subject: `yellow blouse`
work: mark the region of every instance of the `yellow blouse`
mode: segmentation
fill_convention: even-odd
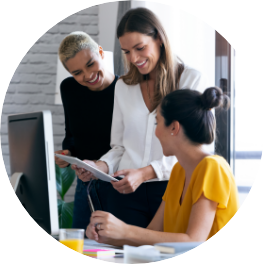
[[[190,182],[181,205],[180,204],[180,199],[183,191],[185,180],[185,172],[182,166],[178,162],[174,165],[169,182],[164,195],[162,199],[165,201],[164,222],[164,232],[181,233],[186,233],[192,206],[199,198],[202,192],[207,199],[217,202],[218,204],[214,221],[208,239],[219,231],[232,218],[239,208],[239,202],[237,189],[234,178],[228,163],[221,156],[213,155],[204,158],[197,166],[193,172]]]

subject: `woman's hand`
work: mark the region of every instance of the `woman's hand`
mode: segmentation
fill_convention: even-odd
[[[93,239],[101,243],[107,241],[107,238],[114,239],[125,239],[125,237],[128,231],[129,225],[126,224],[111,214],[103,211],[97,211],[93,212],[90,219],[90,223],[87,228],[86,233],[87,237],[91,239]]]
[[[67,167],[69,164],[69,163],[55,156],[55,163],[61,168]],[[64,155],[69,156],[71,156],[71,152],[68,150],[58,150],[60,151],[55,151],[55,153]]]
[[[115,177],[123,175],[125,176],[123,179],[117,182],[111,181],[112,184],[114,189],[116,189],[119,193],[128,194],[134,192],[144,181],[144,179],[143,174],[141,169],[127,169],[129,170],[124,170],[118,171],[111,176]]]
[[[92,173],[82,168],[78,168],[77,165],[73,165],[72,163],[71,168],[76,171],[75,172],[78,178],[84,182],[87,182],[91,180],[92,179],[97,179]],[[95,162],[88,160],[84,160],[82,161],[96,168],[98,168],[96,164],[95,163]]]

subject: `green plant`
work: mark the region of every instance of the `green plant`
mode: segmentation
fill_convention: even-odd
[[[76,176],[75,175],[75,171],[70,168],[72,167],[61,168],[57,165],[55,163],[56,169],[56,182],[57,190],[61,198],[57,200],[58,204],[59,225],[59,228],[71,228],[72,224],[73,216],[73,206],[74,202],[66,202],[64,201],[64,197],[67,192],[72,184]]]

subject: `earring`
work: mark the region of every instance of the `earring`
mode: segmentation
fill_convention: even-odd
[[[174,135],[172,132],[171,135]]]

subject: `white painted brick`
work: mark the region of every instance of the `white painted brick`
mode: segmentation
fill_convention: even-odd
[[[8,135],[1,135],[1,144],[8,144]]]
[[[16,92],[16,86],[19,84],[10,83],[9,88],[8,86],[7,93],[8,93],[12,94]]]
[[[5,114],[9,114],[24,113],[30,112],[34,111],[34,110],[31,105],[17,105],[11,104],[13,105],[4,105],[3,108],[2,112]]]
[[[63,109],[61,109],[61,107],[57,105],[35,105],[33,106],[34,110],[35,111],[50,110],[53,115],[63,115],[64,113]]]
[[[30,53],[32,54],[28,54],[27,57],[28,58],[30,63],[34,64],[49,63],[56,64],[57,62],[57,55],[55,54],[40,54]]]
[[[7,145],[2,145],[2,154],[5,155],[9,155],[9,146]]]
[[[39,84],[49,84],[53,82],[55,79],[56,81],[56,75],[40,74],[39,73],[36,77],[36,82]]]
[[[27,53],[23,58],[20,63],[23,64],[24,64],[29,62],[29,59],[27,57]]]
[[[88,34],[95,35],[99,34],[99,30],[97,25],[82,25],[82,31],[86,32]]]
[[[64,125],[65,123],[65,119],[64,115],[54,115],[52,116],[53,124],[60,124]]]
[[[13,102],[13,98],[12,100],[13,96],[14,95],[8,94],[7,93],[4,100],[4,104],[12,104]]]
[[[53,74],[53,75],[57,74],[57,64],[40,64],[39,66],[38,64],[36,70],[38,70],[38,72],[45,74]]]
[[[59,33],[59,28],[57,23],[56,25],[49,29],[48,32],[51,33]]]
[[[4,153],[3,158],[5,164],[9,164],[9,155],[5,155]]]
[[[54,151],[57,151],[62,149],[61,144],[57,145],[54,144]]]
[[[98,25],[99,19],[99,17],[97,16],[84,16],[80,15],[75,18],[78,23],[80,23],[82,25]]]
[[[1,135],[3,135],[7,134],[8,128],[7,129],[7,124],[1,124]],[[3,108],[2,112],[4,110],[4,106]]]
[[[3,113],[2,112],[1,121],[1,125],[8,123],[7,122],[7,115]]]
[[[13,103],[17,105],[20,104],[28,104],[30,97],[29,95],[20,94],[16,94],[12,96],[13,100]]]
[[[15,73],[12,78],[10,83],[20,83],[20,76],[16,73]]]
[[[11,175],[10,164],[9,166],[9,161],[8,159],[8,165],[6,165],[7,163],[5,165],[7,175],[10,176],[11,176],[10,173]]]
[[[38,104],[36,105],[40,104],[44,104],[46,99],[45,95],[39,94],[41,95],[34,95],[30,96],[30,104]]]
[[[78,24],[60,24],[59,27],[60,33],[64,34],[68,34],[75,31],[80,31],[81,29],[80,25]]]
[[[36,83],[37,81],[36,75],[32,73],[33,74],[29,73],[30,74],[24,73],[19,73],[18,76],[19,74],[20,82],[23,83]]]
[[[35,73],[35,68],[36,66],[32,64],[21,64],[17,67],[16,72],[17,73],[25,73],[30,74]]]
[[[76,14],[74,14],[66,18],[60,22],[58,23],[61,24],[72,24],[80,22],[78,20],[78,15]]]
[[[57,65],[54,63],[50,63],[48,64],[21,64],[17,67],[16,72],[17,73],[28,73],[26,74],[37,73],[54,74],[56,74],[57,69]]]
[[[48,54],[57,54],[58,52],[59,44],[40,44],[36,43],[38,44],[33,45],[31,49],[28,51],[31,53],[39,53],[43,54],[41,53]]]
[[[67,34],[53,34],[47,33],[45,34],[41,37],[39,39],[36,43],[51,44],[55,44],[59,45],[63,39],[64,39],[66,35],[67,37]]]
[[[60,33],[68,34],[75,31],[79,31],[80,30],[80,26],[75,24],[71,25],[73,24],[59,24],[59,29]]]
[[[41,91],[41,85],[35,84],[18,84],[20,85],[16,85],[16,91],[19,93],[26,93],[30,94],[35,93],[40,93]]]
[[[54,135],[54,139],[52,140],[54,140],[54,144],[61,146],[60,147],[61,150],[62,148],[62,142],[64,138],[64,134],[63,136],[60,136]]]
[[[45,96],[45,101],[44,101],[46,105],[50,106],[48,105],[54,105],[55,100],[55,96],[53,95],[45,95],[44,98]]]
[[[54,124],[53,127],[53,134],[56,135],[65,135],[65,133],[64,126],[62,125]]]
[[[48,95],[50,94],[51,95],[55,95],[56,93],[55,89],[55,85],[42,85],[45,87],[42,88],[42,92]]]
[[[98,6],[93,6],[78,12],[77,14],[80,15],[98,15],[99,11],[99,10]]]

